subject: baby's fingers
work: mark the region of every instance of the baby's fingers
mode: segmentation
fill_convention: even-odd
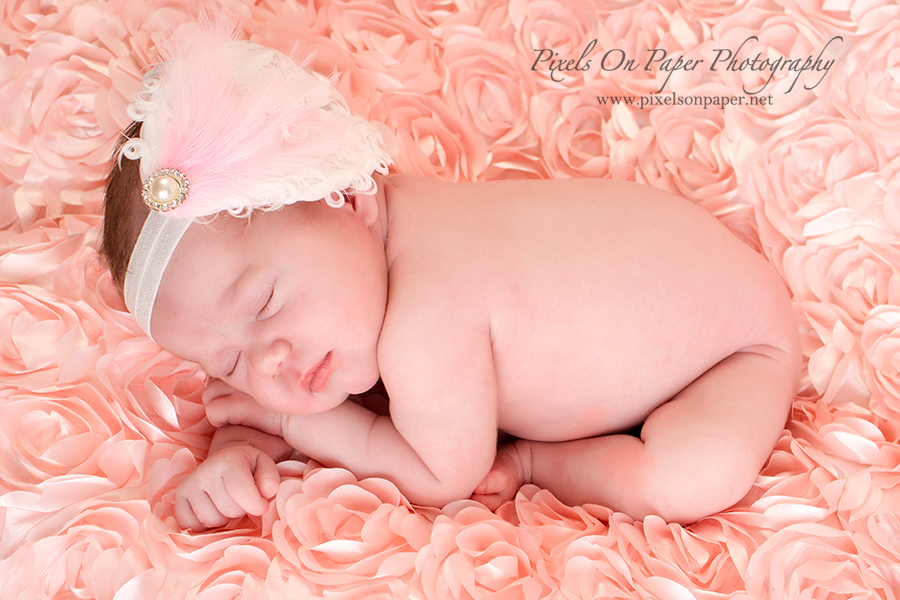
[[[244,469],[228,470],[223,473],[223,481],[228,497],[244,513],[258,516],[264,514],[268,508],[269,503],[260,493],[255,476],[250,470]],[[265,462],[258,458],[258,464]]]
[[[484,479],[474,490],[473,495],[489,495],[501,492],[512,485],[506,472],[493,467]]]
[[[254,409],[261,409],[244,398],[233,395],[227,395],[210,399],[206,404],[206,416],[210,423],[215,427],[221,427],[225,425],[242,425],[253,426],[249,423],[254,419]]]
[[[197,532],[209,529],[221,527],[227,524],[230,519],[221,513],[209,495],[202,491],[198,492],[189,496],[184,494],[176,495],[174,508],[176,517],[182,528]]]
[[[270,456],[264,453],[260,453],[257,458],[256,468],[254,472],[254,477],[257,488],[262,496],[267,499],[271,499],[277,492],[280,484],[280,475],[276,464]]]
[[[226,396],[236,391],[229,385],[220,379],[211,378],[207,380],[206,386],[201,395],[201,399],[205,405],[206,404],[219,397]]]
[[[271,435],[280,436],[282,432],[281,427],[281,415],[266,409],[260,405],[251,397],[244,394],[235,393],[210,400],[206,405],[206,415],[209,422],[215,427],[222,427],[228,425],[238,425],[253,428]]]

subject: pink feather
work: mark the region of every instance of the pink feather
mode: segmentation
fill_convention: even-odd
[[[351,114],[342,96],[322,77],[311,73],[283,54],[250,42],[237,41],[233,24],[220,22],[200,26],[197,33],[166,50],[166,61],[144,76],[144,88],[131,107],[134,114],[143,115],[142,135],[146,147],[140,163],[143,179],[162,167],[181,170],[190,181],[190,192],[184,204],[164,214],[174,217],[195,218],[226,210],[235,215],[246,215],[255,209],[272,210],[293,202],[340,197],[340,193],[373,193],[375,185],[371,176],[374,171],[385,173],[390,160],[382,146],[379,131],[361,117]]]

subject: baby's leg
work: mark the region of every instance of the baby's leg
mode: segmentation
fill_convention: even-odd
[[[748,492],[782,432],[792,400],[798,363],[797,355],[765,346],[727,357],[650,415],[641,432],[641,439],[624,434],[558,443],[517,442],[504,458],[498,461],[499,470],[488,477],[503,478],[502,470],[517,469],[525,480],[548,489],[568,504],[598,503],[638,518],[651,514],[659,515],[671,522],[689,523],[732,506]]]

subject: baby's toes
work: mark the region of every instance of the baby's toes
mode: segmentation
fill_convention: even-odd
[[[471,496],[471,499],[480,502],[492,511],[497,509],[500,505],[513,498],[517,490],[514,479],[514,474],[507,469],[499,468],[493,468]]]
[[[513,498],[515,494],[515,490],[511,488],[508,488],[496,493],[490,494],[473,494],[471,497],[472,500],[479,502],[486,506],[489,510],[493,511],[497,510],[500,506]]]
[[[492,495],[501,492],[509,486],[509,475],[504,469],[498,468],[496,464],[490,471],[482,482],[476,488],[472,495]]]

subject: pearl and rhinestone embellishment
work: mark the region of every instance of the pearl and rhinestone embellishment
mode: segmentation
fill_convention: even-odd
[[[185,175],[176,169],[161,169],[152,174],[143,185],[142,198],[149,207],[157,211],[164,212],[174,209],[184,201],[189,191],[189,183]]]

